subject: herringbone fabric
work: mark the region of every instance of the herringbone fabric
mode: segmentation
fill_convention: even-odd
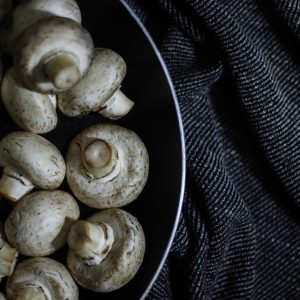
[[[148,299],[282,299],[295,300],[300,299],[300,90],[299,38],[300,1],[290,0],[146,0],[127,0],[154,37],[168,67],[176,89],[184,125],[187,149],[187,186],[181,220],[171,252],[164,268],[149,295]]]

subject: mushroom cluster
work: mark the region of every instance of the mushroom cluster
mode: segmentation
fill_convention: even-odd
[[[142,227],[137,218],[120,208],[137,199],[145,187],[149,171],[149,159],[146,147],[137,134],[131,130],[117,125],[102,123],[86,128],[74,137],[66,153],[62,153],[55,145],[40,135],[54,130],[59,121],[57,107],[68,117],[83,117],[91,113],[113,120],[124,117],[135,105],[120,89],[126,74],[126,63],[120,55],[110,49],[94,48],[92,37],[81,25],[81,12],[75,0],[33,0],[19,1],[14,8],[12,0],[0,0],[0,49],[6,64],[0,59],[1,100],[8,114],[21,130],[8,133],[0,139],[0,200],[6,199],[11,207],[4,223],[4,230],[0,232],[0,280],[7,276],[5,295],[0,292],[0,299],[33,300],[79,299],[78,285],[95,292],[111,292],[127,284],[137,273],[142,263],[145,251],[145,238]],[[86,219],[80,219],[80,207],[77,200],[94,209],[92,215]],[[62,247],[68,247],[60,259],[65,265],[46,257],[58,252]],[[19,253],[22,262],[18,262]]]

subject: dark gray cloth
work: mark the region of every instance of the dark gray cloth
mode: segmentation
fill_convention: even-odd
[[[185,130],[187,150],[187,186],[180,225],[168,259],[150,294],[148,299],[289,299],[300,299],[300,126],[300,88],[299,45],[300,1],[288,0],[177,0],[127,0],[154,37],[172,76],[177,93]]]

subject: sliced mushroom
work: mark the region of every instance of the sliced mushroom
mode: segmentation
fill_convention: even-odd
[[[13,272],[17,261],[18,255],[18,254],[17,250],[13,248],[3,239],[1,235],[0,236],[0,282],[3,277],[10,276]]]
[[[24,261],[16,266],[14,273],[9,278],[6,285],[6,291],[9,299],[20,300],[58,300],[62,299],[75,300],[79,299],[78,289],[73,279],[68,271],[61,263],[49,258],[32,258]]]
[[[40,191],[31,194],[19,201],[8,217],[5,223],[5,233],[8,240],[21,254],[28,256],[46,256],[51,254],[56,251],[66,243],[67,238],[70,228],[75,220],[79,218],[79,208],[73,197],[68,193],[61,191]]]
[[[128,113],[132,108],[134,103],[130,100],[121,92],[120,87],[126,73],[126,65],[123,59],[118,54],[111,50],[107,49],[96,49],[94,58],[86,76],[76,85],[71,89],[60,95],[59,94],[58,101],[59,107],[63,113],[71,117],[73,117],[85,115],[91,112],[98,112],[104,116],[111,119],[117,119]]]
[[[56,96],[38,93],[27,89],[18,78],[15,68],[13,67],[6,71],[1,88],[1,92],[2,100],[10,116],[20,128],[39,134],[46,133],[55,128],[58,120],[56,110]]]
[[[125,205],[136,199],[141,192],[147,180],[149,165],[148,154],[145,146],[139,137],[132,131],[115,125],[105,124],[99,124],[86,129],[81,133],[75,137],[70,146],[67,155],[67,178],[70,188],[78,199],[84,203],[92,207],[99,208],[120,207]]]
[[[50,16],[56,16],[63,17],[71,19],[76,22],[81,23],[81,14],[78,6],[75,0],[27,0],[21,2],[12,12],[9,17],[5,20],[0,29],[0,39],[1,49],[8,55],[13,56],[16,48],[16,44],[21,35],[25,32],[28,27],[40,20]],[[7,0],[3,2],[9,2]]]
[[[30,132],[21,131],[9,134],[0,141],[0,166],[3,167],[3,173],[0,182],[0,195],[14,202],[30,192],[35,186],[45,190],[53,190],[59,187],[63,180],[64,180],[66,168],[64,160],[58,149],[51,143],[42,137]]]
[[[67,263],[68,267],[78,284],[87,289],[98,292],[111,292],[121,287],[129,282],[134,276],[138,270],[143,260],[145,249],[145,237],[141,226],[135,217],[121,209],[108,209],[94,214],[85,221],[77,221],[71,229],[68,240],[70,250],[68,254]]]
[[[84,76],[87,71],[92,59],[94,51],[93,41],[89,33],[79,24],[70,19],[58,17],[47,17],[35,23],[28,28],[20,39],[16,47],[15,58],[16,68],[20,77],[27,87],[40,93],[53,94],[64,92],[73,86]]]

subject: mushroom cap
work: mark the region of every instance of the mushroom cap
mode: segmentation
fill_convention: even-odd
[[[126,66],[125,62],[120,55],[113,51],[108,49],[97,48],[89,70],[83,79],[72,88],[58,96],[58,104],[61,111],[65,114],[71,117],[86,115],[91,112],[98,112],[102,107],[113,95],[119,88],[126,74]]]
[[[19,41],[15,55],[15,62],[17,70],[21,73],[19,76],[27,87],[38,92],[49,94],[57,94],[65,91],[56,87],[45,75],[43,69],[45,61],[58,54],[65,53],[75,60],[81,77],[83,77],[87,71],[92,59],[94,51],[93,41],[89,33],[78,23],[70,19],[59,17],[48,17],[35,23],[29,27]]]
[[[35,92],[27,89],[24,86],[17,76],[16,70],[13,67],[6,71],[6,72],[1,85],[1,94],[2,100],[10,116],[18,126],[25,130],[27,130],[39,134],[46,133],[52,130],[56,127],[58,119],[55,107],[52,102],[52,96]]]
[[[0,166],[9,168],[15,170],[27,179],[31,181],[32,184],[46,190],[53,190],[60,186],[60,185],[64,179],[66,168],[64,160],[58,149],[51,143],[42,137],[30,132],[20,131],[18,132],[14,132],[7,135],[0,141]]]
[[[31,194],[22,199],[12,210],[5,223],[5,231],[8,241],[22,254],[28,256],[45,256],[53,253],[66,243],[69,231],[74,221],[78,219],[79,215],[79,208],[77,203],[71,195],[62,191],[40,191]]]
[[[66,160],[67,164],[67,180],[72,191],[78,199],[87,205],[96,208],[100,208],[120,207],[129,203],[138,197],[145,185],[147,180],[149,167],[149,160],[147,150],[140,138],[132,131],[116,125],[106,124],[97,124],[97,125],[87,128],[74,138],[69,147]],[[120,165],[120,170],[118,175],[112,179],[108,180],[98,179],[92,179],[86,176],[85,170],[81,159],[83,150],[94,141],[99,139],[103,140],[113,145],[118,153]]]
[[[25,285],[32,284],[42,287],[48,295],[47,299],[52,300],[64,299],[73,300],[78,300],[78,288],[67,269],[60,263],[50,258],[32,258],[24,261],[16,266],[15,270],[11,277],[8,278],[6,285],[6,291],[9,299],[14,299],[14,294]]]
[[[143,260],[145,249],[145,239],[142,227],[136,218],[124,210],[114,208],[95,213],[86,220],[92,223],[107,223],[113,230],[115,241],[110,251],[104,260],[100,264],[90,266],[81,262],[72,251],[68,251],[67,264],[69,269],[78,284],[88,289],[99,292],[110,292],[119,288],[128,283],[134,276],[138,270]]]
[[[81,15],[80,10],[76,1],[72,0],[27,0],[21,2],[12,12],[8,18],[4,22],[0,30],[0,40],[1,48],[5,53],[9,55],[13,55],[16,46],[16,42],[21,35],[25,32],[25,30],[33,24],[42,19],[51,16],[55,16],[67,18],[71,19],[76,22],[81,23]],[[9,2],[8,0],[3,2]],[[1,7],[0,10],[1,13]]]

